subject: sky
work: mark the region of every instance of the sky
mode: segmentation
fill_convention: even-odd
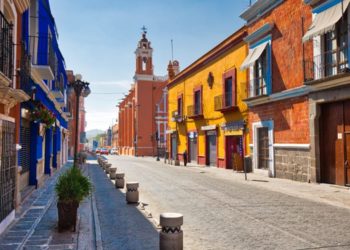
[[[66,62],[66,68],[82,75],[84,80],[90,83],[91,93],[85,101],[87,126],[85,130],[98,129],[105,130],[116,122],[118,110],[116,106],[128,91],[132,83],[135,70],[135,50],[142,33],[141,29],[143,25],[147,28],[147,36],[153,48],[153,62],[155,75],[166,76],[168,63],[171,58],[171,40],[173,40],[174,58],[180,62],[180,69],[184,69],[201,56],[242,26],[245,22],[238,16],[249,6],[249,0],[126,0],[50,0],[51,10],[55,20],[59,36],[59,45]]]

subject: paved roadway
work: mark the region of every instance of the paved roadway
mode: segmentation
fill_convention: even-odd
[[[257,186],[245,184],[223,176],[213,174],[205,168],[181,167],[170,166],[149,158],[137,158],[118,156],[108,156],[109,161],[121,171],[125,172],[127,181],[140,181],[140,200],[147,204],[146,208],[157,221],[161,212],[178,212],[184,214],[184,243],[185,249],[197,250],[210,249],[216,250],[221,249],[350,249],[350,210],[287,195]],[[99,214],[103,239],[103,231],[113,226],[109,221],[112,216]],[[100,212],[104,210],[105,199],[96,200]],[[154,241],[154,232],[150,232],[153,243]],[[227,176],[233,173],[227,170]],[[135,218],[136,222],[142,219]]]

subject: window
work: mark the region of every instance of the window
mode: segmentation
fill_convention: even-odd
[[[225,84],[224,97],[225,107],[231,107],[232,105],[233,94],[232,92],[233,88],[232,83],[232,77],[230,77],[225,79]]]
[[[327,32],[324,36],[324,54],[323,58],[324,62],[323,72],[325,76],[330,76],[335,75],[343,70],[348,67],[348,29],[347,14],[344,14],[343,18],[336,24],[336,28],[334,30]]]
[[[262,53],[260,57],[255,61],[254,68],[254,77],[253,81],[254,87],[254,92],[255,96],[264,95],[262,94],[267,94],[266,86],[267,64],[268,66],[267,59],[267,50],[265,49]]]
[[[198,90],[194,92],[194,114],[197,115],[201,114],[201,90]]]
[[[147,58],[145,57],[143,57],[142,60],[142,71],[146,71],[147,62]]]
[[[177,110],[178,116],[182,116],[182,94],[179,98],[178,96],[177,103]]]

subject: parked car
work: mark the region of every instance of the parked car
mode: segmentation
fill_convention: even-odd
[[[113,155],[117,155],[118,153],[118,152],[117,148],[113,148],[110,150],[110,154]]]
[[[100,154],[101,153],[101,149],[100,148],[96,148],[96,154]]]
[[[101,155],[108,155],[109,153],[108,149],[104,148],[102,148],[100,152]]]

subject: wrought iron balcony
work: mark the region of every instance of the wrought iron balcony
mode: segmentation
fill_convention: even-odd
[[[0,30],[1,28],[0,35],[0,82],[4,84],[5,85],[9,85],[12,79],[13,71],[13,46],[12,35],[13,33],[12,28],[13,30],[12,24],[9,23],[6,19],[4,15],[0,12]]]
[[[197,104],[198,105],[191,105],[187,107],[187,116],[191,118],[199,118],[203,116],[202,108],[201,105]]]
[[[347,45],[342,48],[334,49],[336,50],[328,51],[324,52],[319,55],[315,56],[309,60],[304,60],[303,64],[304,68],[304,80],[305,84],[312,84],[312,83],[328,79],[330,77],[345,73],[350,73],[349,67],[348,56],[348,49]]]
[[[178,111],[172,111],[172,120],[173,122],[177,122],[180,123],[184,121],[184,116],[183,118],[182,114],[179,114]]]
[[[63,84],[62,80],[63,79],[59,80],[56,78],[53,88],[51,91],[54,96],[61,106],[63,102],[63,106],[64,104],[64,82]]]
[[[234,93],[230,92],[227,92],[226,94],[220,95],[214,97],[214,107],[215,111],[219,111],[223,112],[232,110],[236,107],[236,103],[234,103],[233,96]]]
[[[27,94],[31,94],[30,92],[32,91],[30,86],[31,68],[31,57],[28,50],[27,51],[26,46],[24,42],[23,41],[21,45],[21,49],[20,76],[20,81],[21,89],[25,91]]]
[[[54,80],[57,70],[57,60],[53,46],[52,38],[45,36],[29,36],[30,46],[30,53],[32,57],[32,63],[34,72],[40,75],[42,79],[47,80]]]

